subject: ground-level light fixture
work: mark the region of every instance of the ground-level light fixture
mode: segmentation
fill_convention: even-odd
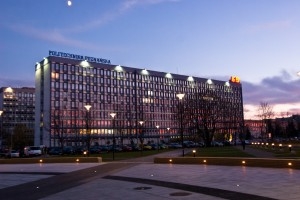
[[[289,148],[290,153],[292,150],[292,145],[290,143],[288,146]]]

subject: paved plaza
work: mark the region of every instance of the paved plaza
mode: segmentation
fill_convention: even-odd
[[[209,200],[226,199],[245,199],[265,200],[269,199],[296,200],[300,199],[300,193],[299,189],[300,179],[300,171],[292,169],[285,169],[263,168],[240,166],[190,165],[168,164],[154,164],[150,158],[134,159],[122,162],[98,163],[42,164],[24,164],[12,165],[6,164],[0,165],[0,199],[36,199],[51,200],[84,199],[88,200],[101,199],[118,199],[122,200],[133,199],[205,199]],[[174,152],[169,152],[167,156],[173,156]]]

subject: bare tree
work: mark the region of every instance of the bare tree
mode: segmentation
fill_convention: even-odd
[[[18,124],[14,129],[13,140],[12,138],[13,146],[14,148],[20,150],[24,149],[24,147],[29,145],[33,145],[33,139],[34,135],[33,134],[33,130],[28,128],[25,124]]]
[[[260,102],[260,104],[257,111],[258,113],[257,115],[261,121],[261,136],[263,141],[264,139],[265,137],[266,139],[266,135],[268,131],[267,128],[267,121],[273,117],[274,116],[273,107],[267,102]]]
[[[57,139],[60,145],[62,151],[63,151],[64,145],[65,142],[67,138],[66,127],[65,128],[66,124],[64,123],[65,113],[66,112],[59,110],[55,110],[54,113],[54,115],[52,119],[52,123],[54,131],[54,138]]]
[[[231,104],[225,100],[227,99],[221,97],[216,91],[211,89],[207,89],[207,90],[200,93],[196,93],[187,97],[186,104],[186,109],[188,113],[184,120],[189,122],[190,126],[193,126],[200,138],[204,140],[206,146],[211,146],[211,143],[217,130],[224,129],[226,123],[226,119],[228,119],[228,112]]]

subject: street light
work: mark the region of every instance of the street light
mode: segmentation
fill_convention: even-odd
[[[184,149],[183,134],[183,110],[184,112],[183,107],[182,100],[185,95],[186,94],[181,93],[179,94],[177,94],[176,97],[179,98],[179,104],[180,120],[180,130],[181,134],[180,132],[181,137],[182,153],[183,158],[184,156]]]
[[[141,155],[143,155],[143,147],[144,149],[143,142],[143,131],[142,127],[144,123],[145,122],[141,120],[140,122],[139,120],[140,128],[140,136],[141,150]]]
[[[90,105],[86,105],[84,106],[87,111],[86,114],[86,135],[87,151],[88,149],[87,156],[91,155],[90,154],[90,141],[91,143],[90,139],[91,133],[90,124],[89,124],[91,119],[90,112],[89,112],[92,106]]]
[[[113,125],[112,123],[113,127],[113,131],[112,129],[113,135],[113,161],[114,159],[115,155],[114,157],[115,151],[115,137],[114,133],[115,125],[115,119],[116,113],[110,113],[110,115],[112,118]]]
[[[167,133],[168,143],[170,139],[170,128],[168,126],[167,131]]]
[[[157,130],[157,148],[159,152],[159,125],[156,126]]]

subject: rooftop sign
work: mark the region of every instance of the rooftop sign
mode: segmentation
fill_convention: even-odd
[[[236,83],[240,83],[240,78],[237,76],[231,76],[230,79],[231,82]]]
[[[106,64],[111,64],[110,60],[101,58],[97,58],[86,56],[78,55],[69,53],[53,51],[49,51],[49,56],[53,56],[57,57],[66,58],[77,60],[83,60],[83,61],[85,60],[89,62],[92,62]]]

